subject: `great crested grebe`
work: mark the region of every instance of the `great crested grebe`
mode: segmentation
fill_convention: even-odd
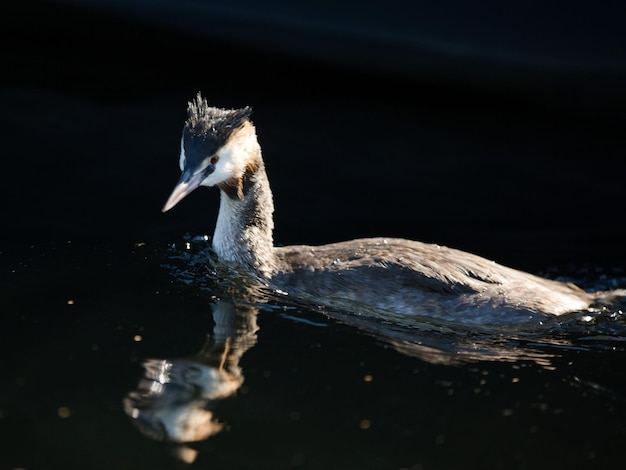
[[[626,290],[590,293],[572,284],[548,279],[503,266],[473,254],[437,245],[395,238],[376,238],[358,239],[319,246],[273,246],[273,199],[249,107],[230,110],[213,107],[199,94],[188,105],[188,116],[183,128],[180,158],[181,177],[163,208],[164,213],[199,186],[218,187],[221,193],[219,213],[211,245],[220,261],[237,265],[269,287],[322,306],[356,312],[376,310],[401,315],[411,315],[477,325],[510,325],[528,322],[538,325],[546,318],[608,305],[626,294]]]

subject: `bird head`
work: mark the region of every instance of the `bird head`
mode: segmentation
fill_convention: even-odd
[[[237,109],[223,109],[209,106],[199,92],[196,99],[188,103],[188,116],[183,129],[179,164],[182,175],[161,211],[166,212],[199,186],[239,188],[241,179],[246,170],[254,164],[253,156],[260,152],[254,127],[249,119],[252,110],[248,107]]]

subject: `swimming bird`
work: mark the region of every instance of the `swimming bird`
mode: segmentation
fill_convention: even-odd
[[[524,323],[539,326],[546,319],[569,313],[601,308],[626,295],[626,290],[590,293],[573,284],[549,279],[501,265],[477,255],[444,246],[397,238],[365,238],[318,246],[275,246],[273,239],[273,198],[255,128],[250,118],[252,108],[224,109],[212,107],[200,93],[188,105],[188,115],[183,128],[179,163],[182,175],[162,210],[168,211],[199,186],[216,187],[220,190],[220,205],[211,246],[220,261],[234,266],[273,289],[314,304],[356,313],[381,312],[394,315],[417,315],[422,318],[456,322],[473,325],[515,325]]]

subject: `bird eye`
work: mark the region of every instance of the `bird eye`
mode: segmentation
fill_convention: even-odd
[[[214,165],[218,162],[219,158],[218,156],[213,156],[210,158],[210,162],[213,166]]]

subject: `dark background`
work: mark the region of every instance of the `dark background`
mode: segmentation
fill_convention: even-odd
[[[624,2],[586,4],[567,2],[405,2],[155,1],[3,2],[0,11],[0,179],[0,291],[1,305],[0,460],[1,468],[189,468],[170,459],[168,445],[141,436],[123,412],[121,401],[142,376],[141,359],[194,356],[212,331],[211,292],[173,280],[166,246],[187,234],[212,234],[218,207],[218,191],[198,190],[165,215],[160,210],[179,177],[179,141],[188,101],[200,90],[217,107],[251,106],[276,200],[277,243],[320,243],[365,236],[398,236],[456,246],[523,269],[586,281],[583,286],[624,286],[624,156],[626,152],[626,79]],[[506,337],[476,344],[479,335],[469,337],[472,352],[495,345],[494,357],[460,368],[428,362],[396,352],[385,342],[312,312],[280,310],[259,314],[259,343],[242,358],[247,392],[218,404],[219,417],[233,429],[200,444],[196,468],[289,468],[295,455],[306,468],[407,468],[422,462],[425,468],[619,468],[624,438],[623,319],[598,325],[570,348],[533,338],[528,348]],[[457,355],[456,345],[435,334],[425,342]],[[373,421],[366,434],[357,425],[365,417]],[[58,414],[62,406],[72,412],[67,420]]]
[[[218,194],[201,189],[165,216],[159,211],[178,177],[179,137],[188,102],[199,90],[217,107],[251,106],[276,199],[276,243],[319,243],[364,236],[399,236],[450,245],[529,269],[573,261],[619,265],[626,260],[624,245],[623,159],[626,148],[626,68],[623,6],[524,2],[524,6],[489,3],[474,7],[455,2],[416,5],[404,2],[335,5],[331,2],[302,3],[297,8],[280,3],[158,2],[147,8],[136,2],[15,2],[4,5],[0,23],[3,32],[0,123],[2,135],[2,242],[8,245],[70,240],[111,244],[178,240],[185,232],[211,234],[217,210]]]

